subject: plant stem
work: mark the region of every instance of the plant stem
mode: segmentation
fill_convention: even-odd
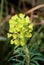
[[[30,58],[29,51],[26,45],[24,49],[24,50],[26,58],[26,61],[27,65],[30,65]]]
[[[0,22],[2,20],[3,8],[3,6],[4,0],[1,0],[1,13]]]

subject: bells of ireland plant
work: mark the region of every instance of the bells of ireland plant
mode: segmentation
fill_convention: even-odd
[[[12,16],[12,17],[9,21],[9,33],[7,34],[9,39],[11,37],[12,37],[11,42],[10,40],[11,44],[23,46],[26,45],[27,39],[31,38],[32,37],[32,33],[31,33],[33,29],[33,23],[31,22],[29,17],[28,16],[24,16],[26,15],[21,13],[18,15],[16,15]]]

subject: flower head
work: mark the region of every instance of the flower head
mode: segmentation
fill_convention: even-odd
[[[31,22],[29,17],[27,15],[25,18],[25,14],[22,14],[22,13],[18,15],[14,15],[9,21],[9,27],[10,25],[9,30],[10,33],[8,33],[8,38],[12,36],[13,38],[11,40],[11,44],[19,45],[24,46],[26,43],[27,39],[31,38],[32,37],[32,33],[31,33],[33,29],[33,23]],[[12,34],[11,35],[11,33],[12,33]]]

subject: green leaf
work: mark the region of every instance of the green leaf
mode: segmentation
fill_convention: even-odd
[[[34,58],[33,59],[33,60],[37,60],[44,61],[44,58],[40,57],[36,57]]]
[[[29,64],[31,65],[35,65],[37,64],[31,63]]]
[[[30,62],[32,62],[36,64],[34,65],[38,65],[40,64],[36,61],[34,60]]]
[[[33,53],[32,55],[31,53],[31,58],[38,56],[43,56],[39,53]]]
[[[18,64],[13,63],[12,65],[21,65],[21,63],[16,63]]]

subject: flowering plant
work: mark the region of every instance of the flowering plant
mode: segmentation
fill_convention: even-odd
[[[19,45],[24,46],[26,44],[27,40],[28,39],[32,37],[32,33],[31,33],[33,29],[33,23],[31,22],[29,17],[27,15],[25,18],[25,14],[21,14],[21,13],[18,15],[14,15],[9,21],[10,28],[9,29],[8,38],[11,37],[12,37],[11,42],[11,44]]]

